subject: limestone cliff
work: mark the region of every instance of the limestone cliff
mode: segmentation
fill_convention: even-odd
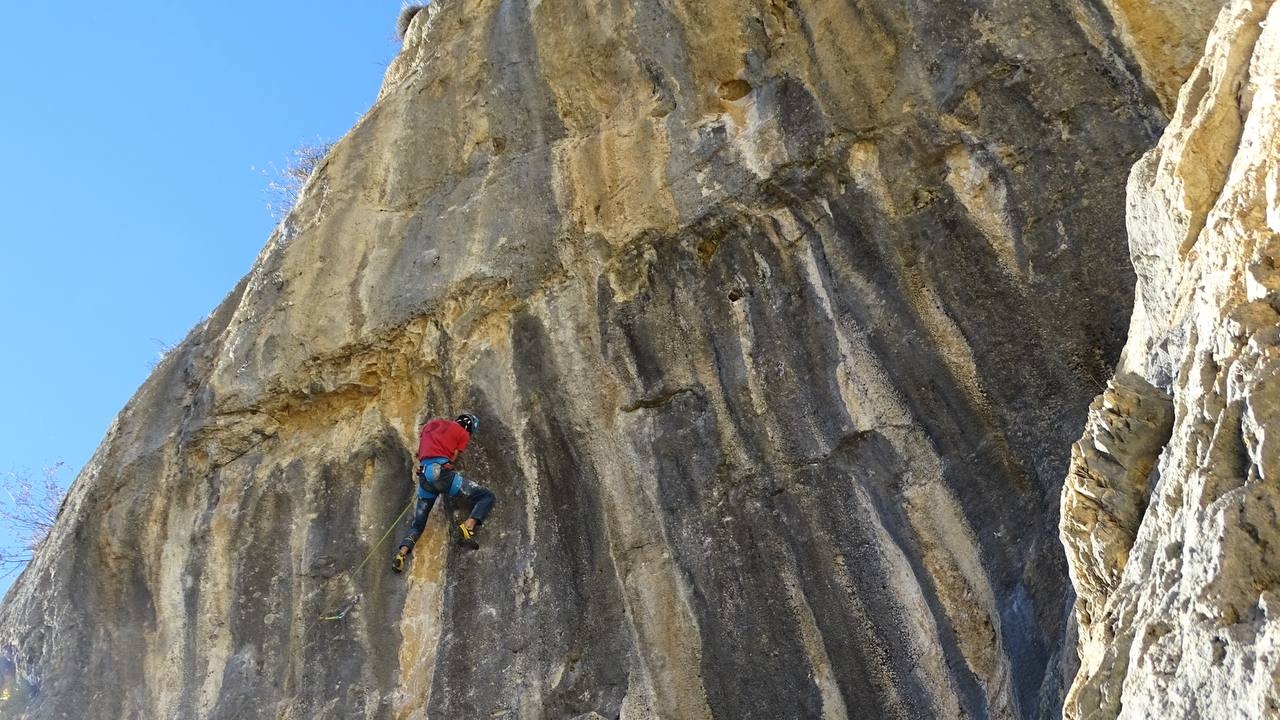
[[[248,276],[138,390],[71,491],[50,547],[31,564],[0,608],[0,637],[10,673],[6,718],[573,718],[1055,718],[1072,666],[1068,573],[1056,535],[1058,498],[1071,443],[1122,346],[1133,290],[1124,237],[1123,179],[1165,121],[1120,32],[1094,2],[894,2],[819,0],[448,0],[417,14],[376,104],[324,161]],[[438,512],[407,576],[390,574],[380,536],[409,500],[413,441],[419,421],[468,408],[484,422],[461,468],[499,495],[478,553],[454,547]]]
[[[1264,0],[1233,0],[1220,15],[1203,58],[1181,93],[1176,112],[1161,142],[1135,166],[1128,187],[1128,227],[1139,284],[1130,335],[1116,380],[1094,406],[1084,438],[1077,444],[1062,501],[1062,531],[1076,588],[1082,667],[1067,699],[1067,718],[1280,718],[1280,320],[1280,5]]]
[[[1222,4],[1221,0],[1102,0],[1113,22],[1111,30],[1141,69],[1140,76],[1158,97],[1162,108],[1167,112],[1172,112],[1180,88],[1202,56],[1206,37]]]

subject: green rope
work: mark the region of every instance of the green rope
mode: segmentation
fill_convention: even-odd
[[[375,544],[357,567],[347,574],[352,575],[357,574],[394,530],[408,511],[414,504],[416,500],[416,496],[414,496],[389,527],[379,541]],[[356,603],[352,602],[346,607],[334,615],[322,615],[318,619],[323,621],[338,620],[342,619],[345,615]]]
[[[352,575],[358,573],[392,532],[403,518],[407,512],[414,504],[416,497],[410,499],[410,501],[401,512],[400,514],[387,529],[381,539],[376,543],[358,566],[352,571]]]

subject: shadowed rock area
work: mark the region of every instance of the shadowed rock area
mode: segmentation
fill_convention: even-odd
[[[12,697],[0,714],[28,718],[1033,718],[1058,717],[1076,658],[1068,633],[1072,596],[1057,534],[1059,490],[1090,401],[1114,370],[1134,296],[1125,238],[1124,178],[1164,125],[1154,78],[1099,3],[969,2],[442,0],[414,16],[375,106],[330,153],[240,286],[160,365],[122,412],[72,489],[54,533],[59,552],[37,556],[0,607],[0,635]],[[477,553],[455,547],[437,511],[406,575],[392,575],[379,540],[409,499],[418,423],[467,409],[483,423],[460,468],[499,497]]]

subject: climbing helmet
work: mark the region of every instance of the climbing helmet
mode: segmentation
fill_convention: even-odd
[[[465,413],[456,417],[456,422],[464,428],[469,434],[475,432],[479,425],[479,419],[474,415],[469,413]]]

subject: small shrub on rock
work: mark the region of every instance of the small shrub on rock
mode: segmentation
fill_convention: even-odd
[[[397,39],[403,41],[408,30],[411,22],[418,12],[426,8],[427,3],[419,4],[414,4],[404,5],[397,19],[396,27]]]
[[[322,141],[314,144],[305,143],[294,149],[292,159],[288,161],[284,168],[279,168],[273,162],[269,169],[262,171],[268,179],[267,193],[268,197],[267,208],[277,222],[283,219],[295,204],[302,189],[311,175],[331,150],[335,143]]]

